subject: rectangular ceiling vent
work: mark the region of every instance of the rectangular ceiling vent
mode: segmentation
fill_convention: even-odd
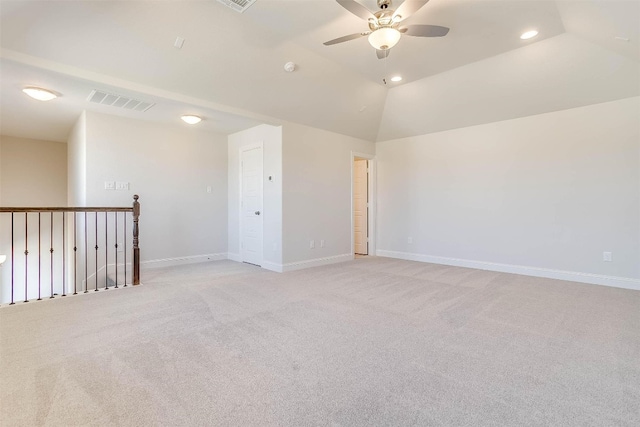
[[[87,99],[89,102],[121,108],[141,112],[145,112],[155,105],[155,103],[148,102],[132,99],[132,98],[120,95],[111,94],[97,90],[93,90]]]
[[[241,13],[243,12],[253,4],[257,0],[217,0],[218,2],[223,4],[236,11]]]

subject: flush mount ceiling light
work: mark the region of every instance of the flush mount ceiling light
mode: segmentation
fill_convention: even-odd
[[[531,30],[522,34],[520,37],[523,40],[527,40],[532,38],[538,35],[538,31],[536,30]]]
[[[189,124],[196,124],[200,122],[201,122],[202,118],[198,116],[192,115],[182,115],[181,118],[183,121]]]
[[[401,76],[397,75],[398,76],[394,76],[389,79],[393,82],[398,82],[402,81],[403,78]]]
[[[401,33],[397,29],[393,28],[385,27],[387,28],[380,28],[374,31],[369,35],[368,40],[371,45],[377,50],[385,50],[390,49],[396,45],[399,41],[401,37]]]
[[[44,101],[48,101],[57,98],[58,96],[57,94],[49,90],[37,87],[25,87],[23,90],[24,93],[33,98],[37,100]]]

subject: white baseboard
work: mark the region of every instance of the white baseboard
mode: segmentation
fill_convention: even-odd
[[[275,263],[266,261],[263,261],[261,267],[268,270],[276,272],[283,272],[282,268],[282,264]],[[240,254],[234,253],[227,253],[227,259],[237,262],[243,262]]]
[[[354,254],[343,254],[341,255],[333,256],[300,261],[290,263],[282,264],[266,261],[261,262],[261,267],[267,270],[280,273],[299,270],[319,266],[354,260]],[[242,262],[239,254],[228,253],[227,258],[233,261]]]
[[[242,262],[242,260],[240,254],[236,253],[227,253],[227,259],[238,262]]]
[[[265,261],[263,261],[261,267],[268,270],[280,273],[284,272],[283,271],[283,265],[281,264]]]
[[[430,263],[447,265],[493,271],[523,275],[570,281],[636,290],[640,290],[640,280],[631,278],[607,276],[588,273],[566,271],[534,267],[469,260],[393,251],[381,250],[377,250],[376,255],[378,256]]]
[[[304,269],[307,268],[349,261],[354,259],[354,254],[341,254],[341,255],[319,258],[288,263],[282,265],[282,272],[286,272]]]
[[[180,257],[143,261],[140,263],[142,268],[149,269],[173,266],[197,263],[211,261],[224,260],[228,258],[228,253],[219,253],[215,254],[208,254],[192,256]]]

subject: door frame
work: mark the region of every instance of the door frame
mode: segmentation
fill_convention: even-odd
[[[376,213],[377,209],[376,190],[376,162],[375,155],[351,151],[351,181],[350,185],[351,189],[350,194],[351,194],[350,211],[351,234],[350,238],[351,244],[351,256],[355,259],[355,248],[354,235],[355,231],[354,216],[354,163],[357,158],[368,160],[369,165],[368,178],[368,206],[367,210],[368,220],[368,256],[376,256]]]
[[[239,224],[239,254],[240,262],[244,262],[243,255],[243,233],[244,229],[243,212],[243,153],[254,149],[259,148],[262,150],[262,168],[261,191],[260,190],[262,211],[261,210],[262,232],[262,242],[260,266],[264,263],[264,184],[264,145],[263,141],[259,141],[259,142],[239,147],[238,172],[239,170],[239,196],[238,200]]]

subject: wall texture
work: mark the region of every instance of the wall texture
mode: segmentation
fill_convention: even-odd
[[[1,176],[0,181],[2,198],[0,204],[4,206],[67,206],[67,145],[63,143],[2,136],[0,140],[1,149],[0,166]]]
[[[0,181],[1,193],[0,206],[9,207],[61,207],[67,205],[67,145],[64,143],[0,136]],[[38,230],[38,213],[30,213],[28,217],[28,226],[26,226],[24,214],[15,214],[14,221],[14,301],[22,301],[26,298],[24,292],[25,250],[29,252],[27,263],[29,282],[27,299],[37,298],[38,292],[37,278],[39,273],[38,266],[38,259],[49,260],[51,255],[49,251],[51,221],[48,214],[41,215],[40,226],[42,228],[45,241],[39,251]],[[8,303],[11,299],[11,214],[1,214],[0,219],[0,254],[7,255],[7,261],[0,270],[0,303]],[[57,249],[53,255],[56,263],[61,263],[62,232],[59,226],[60,218],[57,214],[54,224],[53,246]],[[50,283],[51,274],[48,268],[43,268],[41,274],[41,283]],[[56,283],[61,282],[62,271],[58,268],[53,274]],[[25,238],[25,227],[29,231]]]
[[[86,112],[83,112],[77,120],[69,135],[67,143],[67,194],[69,206],[86,206],[86,198],[87,194],[86,189],[87,169],[86,160],[87,156],[86,152],[87,148],[86,134],[87,136],[86,123]]]
[[[528,117],[384,142],[377,144],[378,176],[378,254],[430,261],[541,275],[640,288],[640,143],[640,98],[634,97],[616,101]],[[603,251],[612,252],[614,262],[603,262]],[[558,272],[574,272],[578,274],[565,276]]]
[[[226,136],[199,131],[195,128],[167,126],[108,115],[87,112],[86,131],[86,204],[93,206],[130,206],[134,194],[139,194],[141,206],[140,231],[141,259],[148,265],[161,265],[188,260],[201,261],[210,258],[225,258],[227,251],[227,149]],[[131,185],[128,191],[105,190],[104,181],[127,182]],[[211,192],[207,193],[207,187],[211,187]]]
[[[352,152],[367,154],[375,154],[375,143],[298,124],[285,124],[283,132],[283,262],[285,271],[334,261],[351,259],[353,255],[351,248],[351,229],[352,213],[351,182]],[[310,240],[314,240],[316,248],[310,249]],[[321,247],[321,239],[325,245]]]

